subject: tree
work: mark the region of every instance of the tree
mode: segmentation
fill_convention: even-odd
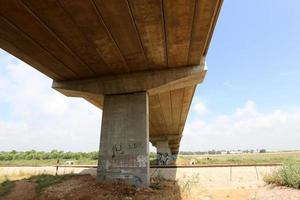
[[[266,153],[266,149],[261,149],[260,148],[259,153]]]

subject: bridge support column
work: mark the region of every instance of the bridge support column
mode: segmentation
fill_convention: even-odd
[[[157,157],[158,165],[165,165],[169,164],[169,163],[171,159],[171,150],[168,143],[168,140],[163,140],[165,141],[157,141],[156,143],[157,153]]]
[[[149,131],[148,96],[146,92],[139,92],[141,93],[136,93],[116,95],[106,95],[104,98],[104,102],[102,122],[101,132],[100,149],[99,155],[100,155],[97,172],[97,179],[100,180],[123,181],[139,187],[148,187],[150,182],[149,169],[149,160],[148,156],[149,152]]]

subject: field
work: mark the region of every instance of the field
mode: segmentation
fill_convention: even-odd
[[[50,166],[57,165],[57,159],[48,159],[46,160],[14,160],[4,161],[0,161],[0,167],[3,166]],[[98,161],[97,160],[83,159],[76,160],[64,159],[60,159],[58,163],[62,165],[66,164],[67,161],[72,161],[74,165],[96,165]]]
[[[180,155],[177,164],[191,164],[192,160],[195,164],[273,164],[296,163],[300,163],[300,151],[296,151],[292,152],[287,152],[265,153],[256,153],[234,154],[229,154],[219,155],[221,154],[213,155]]]
[[[222,155],[218,154],[214,155],[179,155],[176,164],[185,165],[194,164],[198,164],[202,165],[211,164],[273,164],[296,163],[300,163],[300,151],[295,151],[291,152],[287,152],[265,153],[255,153],[233,154],[226,154]],[[0,160],[0,166],[46,166],[57,165],[57,159],[45,159],[35,160],[33,159],[29,160],[19,159],[14,160]],[[94,159],[82,158],[77,159],[59,159],[59,164],[65,165],[68,161],[72,161],[74,165],[96,165],[98,161]],[[151,153],[150,157],[151,163],[155,164],[154,158],[155,160],[155,154]]]

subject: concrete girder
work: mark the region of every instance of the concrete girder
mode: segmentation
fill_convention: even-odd
[[[63,94],[67,96],[76,97],[83,97],[91,95],[99,95],[120,94],[124,94],[136,92],[145,91],[150,95],[152,95],[166,91],[182,88],[200,83],[203,81],[207,70],[205,64],[200,65],[181,68],[177,68],[161,70],[149,71],[121,74],[110,76],[102,76],[94,79],[90,79],[70,81],[53,81],[52,87]]]
[[[156,143],[160,141],[165,141],[176,140],[180,139],[181,136],[177,135],[166,135],[162,134],[162,136],[154,136],[150,138],[150,142],[155,146],[156,146]]]
[[[157,148],[157,143],[161,141],[166,141],[168,142],[168,146],[171,150],[171,155],[179,153],[178,152],[179,146],[179,145],[178,141],[179,142],[181,138],[181,135],[166,135],[162,134],[162,136],[156,136],[150,137],[150,140],[154,147],[155,146]],[[157,152],[161,152],[158,149],[157,150]],[[175,153],[176,151],[177,153]]]

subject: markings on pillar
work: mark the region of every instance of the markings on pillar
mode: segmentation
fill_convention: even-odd
[[[124,151],[122,151],[122,146],[123,145],[119,144],[120,145],[114,144],[112,148],[112,153],[113,151],[112,156],[113,159],[116,155],[120,155],[124,154]]]
[[[112,158],[114,158],[118,155],[124,155],[128,153],[129,154],[137,152],[136,150],[140,148],[141,147],[141,143],[130,143],[126,145],[122,144],[114,144],[112,147]]]
[[[130,142],[128,145],[128,149],[138,149],[136,148],[140,145],[137,143],[132,143],[130,144]]]
[[[130,168],[147,167],[148,163],[148,156],[146,155],[139,155],[137,154],[141,151],[138,150],[142,148],[142,143],[140,142],[129,142],[131,143],[113,144],[112,147],[112,152],[111,159],[109,159],[109,165],[106,164],[102,167],[106,169],[126,168]],[[103,160],[103,164],[107,162]]]
[[[138,167],[146,167],[147,165],[147,163],[148,157],[144,155],[138,155],[137,157]]]
[[[157,156],[158,165],[167,165],[169,160],[169,156],[168,153],[159,153],[158,151]]]
[[[103,160],[101,167],[102,169],[106,170],[110,168],[111,164],[109,160]]]

